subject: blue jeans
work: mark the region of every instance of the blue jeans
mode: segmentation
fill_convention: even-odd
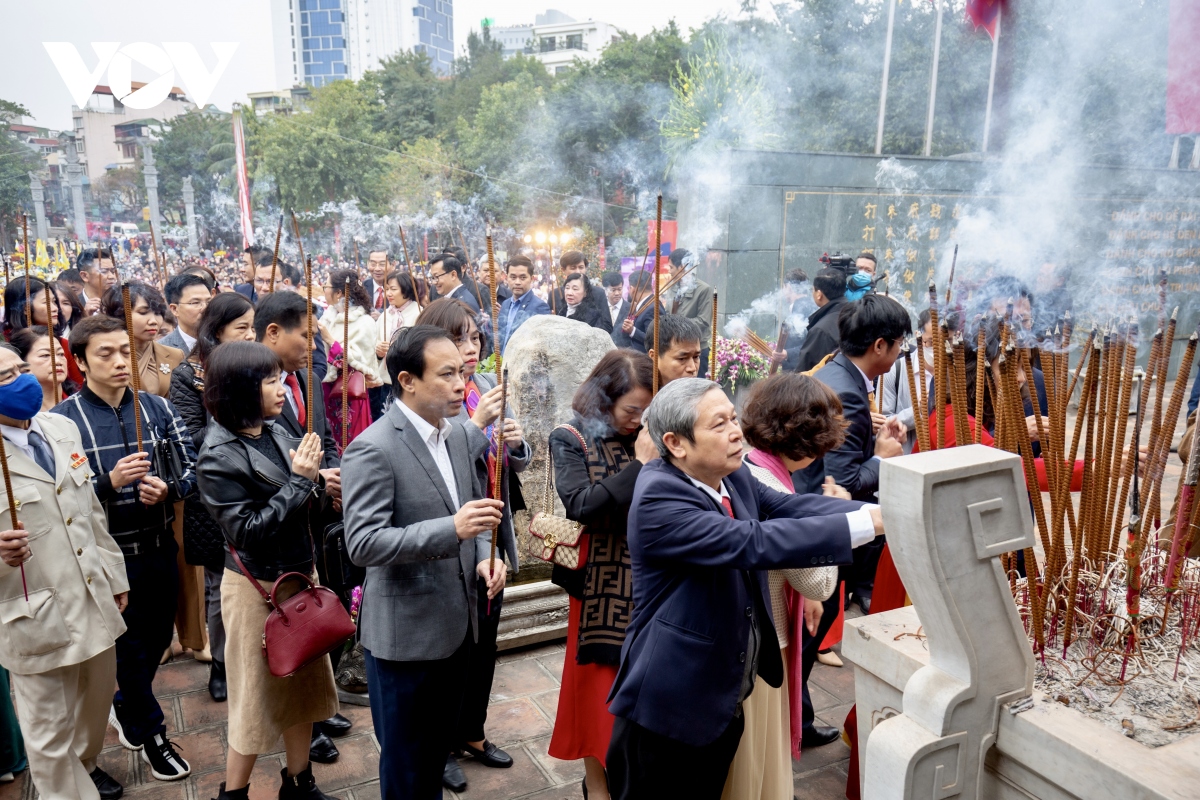
[[[455,729],[464,692],[471,637],[469,630],[458,649],[447,659],[408,662],[380,659],[364,648],[365,661],[375,735],[380,745],[380,787],[382,800],[440,800],[442,796],[442,777],[448,753],[459,743],[454,741]]]
[[[128,629],[116,640],[117,680],[118,689],[114,698],[114,709],[128,742],[136,746],[151,740],[154,735],[165,733],[164,714],[153,692],[152,683],[163,654],[171,642],[177,602],[178,573],[176,559],[177,546],[169,533],[162,539],[164,546],[152,552],[125,556],[125,566],[130,587],[128,605],[123,616]]]

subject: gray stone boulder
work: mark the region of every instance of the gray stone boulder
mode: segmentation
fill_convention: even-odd
[[[503,361],[509,380],[508,402],[524,429],[526,438],[535,451],[532,463],[521,476],[522,491],[529,511],[518,512],[514,520],[521,558],[521,578],[526,578],[526,568],[545,563],[528,556],[528,526],[531,515],[541,510],[547,464],[548,436],[557,425],[569,421],[572,415],[571,404],[575,392],[604,354],[616,348],[610,336],[604,331],[567,318],[551,315],[539,315],[523,323],[508,343]],[[564,513],[556,494],[551,492],[557,514]]]

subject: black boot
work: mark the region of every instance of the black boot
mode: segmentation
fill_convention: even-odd
[[[310,760],[318,763],[327,764],[335,762],[340,754],[337,747],[325,732],[319,723],[314,723],[310,746]]]
[[[281,777],[282,781],[279,793],[279,800],[337,800],[320,791],[316,785],[312,773],[310,763],[303,771],[293,777],[289,775],[286,767],[281,770]]]
[[[224,781],[220,785],[220,790],[217,800],[248,800],[249,785],[238,790],[226,791],[226,785]]]
[[[227,699],[227,685],[225,663],[214,658],[210,665],[210,676],[208,686],[209,694],[215,702],[225,702]]]

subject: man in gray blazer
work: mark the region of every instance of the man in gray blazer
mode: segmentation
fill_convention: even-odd
[[[669,260],[671,278],[681,281],[673,291],[673,297],[666,303],[668,312],[693,320],[699,324],[703,349],[707,351],[711,335],[713,287],[698,279],[694,270],[680,280],[686,271],[696,266],[699,261],[698,256],[683,248],[672,251]]]
[[[470,645],[478,639],[476,574],[484,578],[489,596],[503,589],[506,573],[502,557],[490,566],[491,531],[501,522],[501,501],[485,499],[473,465],[488,445],[487,437],[474,425],[451,421],[461,410],[465,393],[462,359],[451,336],[440,328],[423,325],[403,329],[390,346],[386,361],[395,399],[381,418],[360,434],[342,456],[346,546],[353,562],[367,569],[358,627],[365,656],[375,734],[381,746],[381,794],[385,800],[440,798],[446,755],[452,747]]]

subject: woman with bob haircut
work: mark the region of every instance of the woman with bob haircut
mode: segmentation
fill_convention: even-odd
[[[185,358],[183,350],[165,345],[158,341],[159,332],[168,313],[168,307],[162,294],[151,285],[137,281],[129,282],[133,335],[138,349],[137,356],[140,390],[166,398],[169,394],[171,374]],[[102,301],[102,313],[125,322],[122,286],[114,285],[105,292]]]
[[[213,299],[201,315],[195,344],[187,359],[172,372],[169,400],[176,408],[187,427],[197,451],[201,449],[210,418],[203,404],[205,365],[209,354],[222,343],[254,340],[254,307],[243,295],[228,291]],[[209,645],[210,666],[209,691],[215,702],[224,702],[227,697],[224,648],[225,638],[220,605],[220,588],[224,567],[225,536],[197,495],[193,494],[184,500],[182,553],[186,564],[203,569],[204,603]]]
[[[653,367],[648,355],[620,348],[605,354],[573,396],[571,427],[559,426],[549,436],[555,487],[569,518],[587,526],[579,549],[584,568],[572,572],[555,564],[551,579],[569,594],[568,632],[559,701],[549,754],[561,760],[584,759],[585,772],[583,797],[609,798],[605,764],[615,718],[608,710],[607,699],[616,676],[627,622],[632,612],[632,576],[626,531],[636,480],[643,465],[658,457],[658,452],[642,424],[642,416],[651,399]]]
[[[226,664],[229,724],[226,780],[222,783],[218,800],[247,800],[250,777],[258,754],[271,752],[282,734],[288,764],[281,772],[280,800],[326,800],[313,779],[309,755],[313,723],[332,717],[339,709],[330,658],[319,658],[287,678],[272,677],[261,651],[264,625],[269,609],[250,579],[269,592],[276,578],[287,572],[313,573],[313,547],[306,506],[323,495],[321,438],[313,432],[297,440],[268,420],[281,412],[286,397],[278,357],[264,345],[254,342],[232,342],[220,345],[207,358],[203,404],[212,417],[197,463],[199,494],[250,575],[243,575],[231,554],[227,554],[221,589],[221,606],[226,635]]]
[[[824,606],[837,587],[838,570],[835,566],[804,569],[772,570],[767,574],[773,621],[788,679],[777,689],[757,677],[752,691],[743,704],[745,727],[722,796],[742,800],[786,800],[794,795],[792,758],[799,758],[804,736],[803,702],[810,663],[805,670],[801,653],[804,634],[814,638],[818,633]],[[842,445],[847,427],[838,394],[813,377],[795,373],[779,373],[753,386],[741,416],[743,435],[752,448],[743,458],[756,479],[778,492],[793,494],[792,474]],[[822,493],[850,500],[849,494],[827,477]]]

